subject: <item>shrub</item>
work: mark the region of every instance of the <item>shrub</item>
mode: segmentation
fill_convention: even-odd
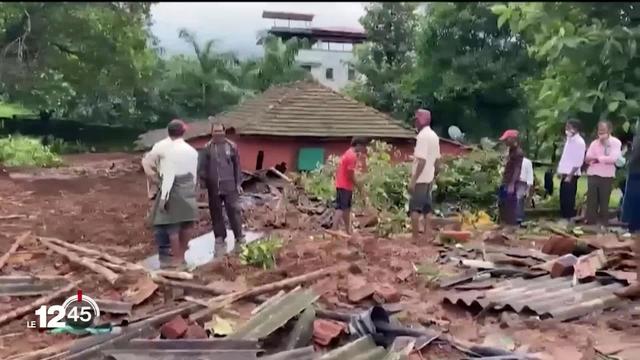
[[[5,166],[27,166],[50,167],[62,165],[62,159],[47,146],[44,146],[39,139],[20,136],[9,136],[5,138],[0,138],[0,162]]]
[[[249,265],[263,268],[264,269],[270,269],[276,266],[276,257],[277,253],[282,246],[282,240],[275,238],[272,238],[264,240],[256,241],[242,246],[240,256],[240,260],[243,265]]]

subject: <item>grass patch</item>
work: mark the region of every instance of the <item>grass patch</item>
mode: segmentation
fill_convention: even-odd
[[[0,102],[0,118],[5,117],[9,118],[15,115],[32,115],[33,112],[22,106],[18,104],[12,103],[8,103]]]
[[[50,167],[58,166],[62,164],[62,159],[47,146],[44,146],[39,139],[21,136],[9,136],[5,138],[0,138],[0,164],[10,167],[25,166]]]

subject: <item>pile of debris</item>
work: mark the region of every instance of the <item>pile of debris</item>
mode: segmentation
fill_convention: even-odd
[[[631,264],[623,259],[632,259],[631,243],[614,237],[608,238],[580,239],[558,229],[550,228],[552,234],[540,250],[516,248],[492,245],[487,241],[502,236],[495,233],[488,233],[481,247],[466,247],[460,244],[447,247],[442,253],[440,261],[452,261],[468,269],[463,275],[440,280],[440,286],[445,289],[454,289],[444,296],[444,300],[451,303],[491,310],[503,311],[508,310],[536,315],[541,319],[552,318],[563,321],[574,319],[598,311],[618,306],[627,301],[613,294],[636,280],[636,272],[616,271]]]

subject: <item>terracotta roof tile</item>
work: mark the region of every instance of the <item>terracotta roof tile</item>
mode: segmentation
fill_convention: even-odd
[[[238,134],[255,135],[319,137],[346,137],[361,136],[373,138],[415,138],[415,133],[390,116],[358,102],[315,82],[309,81],[301,81],[285,85],[272,87],[256,97],[247,100],[228,111],[216,116],[217,120],[221,121],[228,127],[233,127]],[[209,131],[208,121],[189,123],[190,127],[186,135],[186,139],[207,135]],[[146,147],[166,136],[164,128],[148,132],[140,136],[139,142]]]

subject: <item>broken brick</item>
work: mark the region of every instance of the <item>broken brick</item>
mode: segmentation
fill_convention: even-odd
[[[554,262],[552,267],[550,273],[551,278],[555,278],[559,277],[572,275],[574,271],[574,266],[578,260],[575,256],[571,254],[567,254],[559,258]]]
[[[178,316],[173,319],[162,326],[160,330],[162,337],[166,339],[178,339],[185,335],[188,329],[188,325],[186,321],[180,316]]]
[[[349,301],[355,303],[359,302],[373,295],[376,289],[363,277],[359,276],[349,275],[348,280],[348,289],[347,293]]]
[[[545,243],[542,248],[541,251],[546,254],[553,255],[561,256],[572,253],[576,247],[576,243],[575,239],[563,236],[556,235],[552,235]]]
[[[602,249],[599,249],[589,254],[585,255],[578,258],[577,262],[574,266],[576,277],[581,280],[588,278],[594,278],[596,275],[596,271],[601,269],[606,263],[607,259]]]
[[[207,339],[208,335],[205,329],[198,325],[198,324],[195,323],[190,325],[189,326],[184,336],[185,339]]]
[[[345,325],[342,323],[330,320],[322,319],[316,319],[313,324],[313,339],[316,344],[323,346],[328,346],[332,341],[340,336],[346,329]]]
[[[400,293],[392,286],[388,284],[382,284],[377,286],[375,290],[374,299],[379,303],[392,303],[399,302],[401,298]]]

